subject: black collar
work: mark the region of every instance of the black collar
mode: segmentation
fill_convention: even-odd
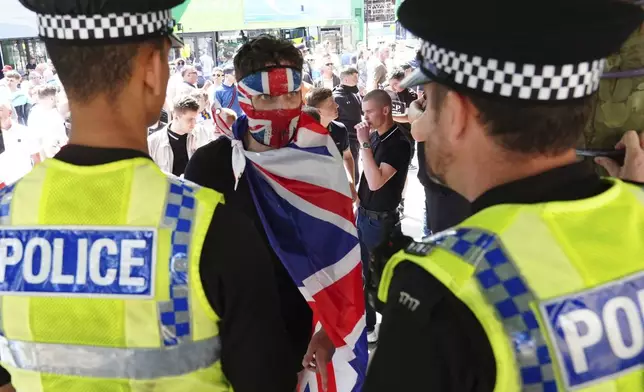
[[[381,135],[377,132],[377,131],[372,134],[376,135],[374,137],[378,139],[381,143],[383,142],[393,135],[393,134],[398,128],[397,124],[394,123],[394,124],[388,131]]]
[[[472,204],[473,214],[492,206],[502,204],[533,204],[554,201],[564,201],[577,200],[596,196],[610,187],[609,183],[601,180],[588,163],[580,162],[546,171],[540,174],[501,185],[489,190],[476,199]]]
[[[103,148],[75,145],[65,145],[58,153],[55,157],[58,160],[71,164],[79,166],[95,166],[123,160],[139,158],[153,159],[147,154],[138,150],[119,148]]]

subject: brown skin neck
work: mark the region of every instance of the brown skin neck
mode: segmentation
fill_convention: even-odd
[[[101,95],[87,103],[83,103],[70,100],[70,107],[72,123],[72,129],[69,143],[79,145],[102,148],[126,148],[148,153],[147,136],[147,121],[143,112],[140,105],[132,105],[129,99],[122,94],[123,99],[113,100]]]
[[[376,129],[376,130],[381,137],[384,134],[393,127],[394,123],[393,118],[388,118],[381,126]]]

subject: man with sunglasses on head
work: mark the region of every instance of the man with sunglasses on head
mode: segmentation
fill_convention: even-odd
[[[285,365],[297,373],[304,367],[321,373],[323,384],[335,378],[327,378],[327,367],[336,348],[345,347],[341,358],[350,362],[359,384],[363,378],[367,360],[365,335],[361,333],[359,321],[364,317],[364,303],[357,232],[353,223],[351,192],[341,158],[328,131],[312,118],[302,112],[302,55],[290,41],[265,35],[252,39],[239,49],[234,59],[239,101],[244,113],[227,132],[229,138],[221,138],[197,150],[186,169],[185,178],[223,193],[227,204],[244,212],[264,234],[265,243],[271,248],[276,277],[279,282],[281,315],[286,325],[291,344],[283,349],[292,355]],[[312,336],[313,317],[323,327]],[[351,328],[338,331],[339,324]],[[349,329],[357,332],[348,336]]]

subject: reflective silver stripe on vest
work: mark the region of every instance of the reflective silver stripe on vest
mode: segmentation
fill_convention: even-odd
[[[0,192],[0,226],[6,226],[10,224],[10,213],[11,203],[13,196],[13,191],[16,184],[3,188]]]
[[[164,377],[184,375],[211,366],[221,358],[221,340],[217,337],[195,342],[184,342],[178,346],[149,349],[137,348],[111,348],[75,345],[54,344],[12,341],[0,336],[0,357],[2,363],[19,369],[59,375],[120,379],[149,380]]]
[[[495,234],[476,229],[460,228],[452,235],[437,240],[437,246],[450,252],[476,268],[475,276],[490,305],[496,309],[497,316],[501,321],[514,349],[515,359],[520,369],[520,379],[523,391],[536,392],[553,392],[557,391],[553,366],[544,335],[540,329],[536,318],[529,305],[538,301],[520,274],[516,266],[502,246],[501,242]]]

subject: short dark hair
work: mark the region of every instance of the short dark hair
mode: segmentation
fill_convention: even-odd
[[[354,74],[359,74],[358,70],[354,67],[346,67],[341,71],[340,76],[342,78],[349,76],[356,75]]]
[[[405,72],[403,68],[401,67],[397,67],[392,70],[389,76],[389,80],[395,79],[396,80],[403,80],[405,76]]]
[[[317,108],[309,106],[304,106],[302,110],[302,112],[307,114],[312,117],[318,122],[321,122],[321,116]]]
[[[184,95],[176,98],[173,103],[173,112],[182,114],[187,111],[191,111],[198,112],[200,107],[196,99],[189,95]]]
[[[270,64],[278,65],[282,62],[289,62],[290,66],[298,70],[302,71],[304,61],[301,52],[295,47],[291,41],[267,35],[261,35],[243,44],[238,50],[233,60],[234,64],[236,80],[240,80],[249,75],[267,67]]]
[[[375,101],[382,107],[392,107],[392,101],[390,95],[386,91],[377,89],[378,90],[373,90],[366,94],[363,99],[363,102],[371,101]]]
[[[310,90],[310,91],[306,96],[306,101],[307,105],[313,107],[317,108],[320,104],[329,98],[333,97],[333,91],[327,88],[320,87],[314,88]]]
[[[582,136],[586,124],[592,113],[592,109],[595,97],[591,96],[576,100],[553,103],[541,103],[508,101],[459,92],[460,95],[469,99],[479,112],[479,121],[486,126],[487,133],[496,139],[501,146],[510,151],[527,154],[556,155],[576,146]],[[429,100],[434,110],[440,111],[450,88],[436,83]]]
[[[167,38],[161,37],[155,39],[147,40],[143,42],[101,45],[70,45],[69,43],[55,40],[45,40],[47,51],[69,98],[76,101],[89,101],[101,94],[105,94],[110,98],[115,98],[132,76],[133,62],[139,50],[142,45],[152,45],[156,49],[161,50]]]

